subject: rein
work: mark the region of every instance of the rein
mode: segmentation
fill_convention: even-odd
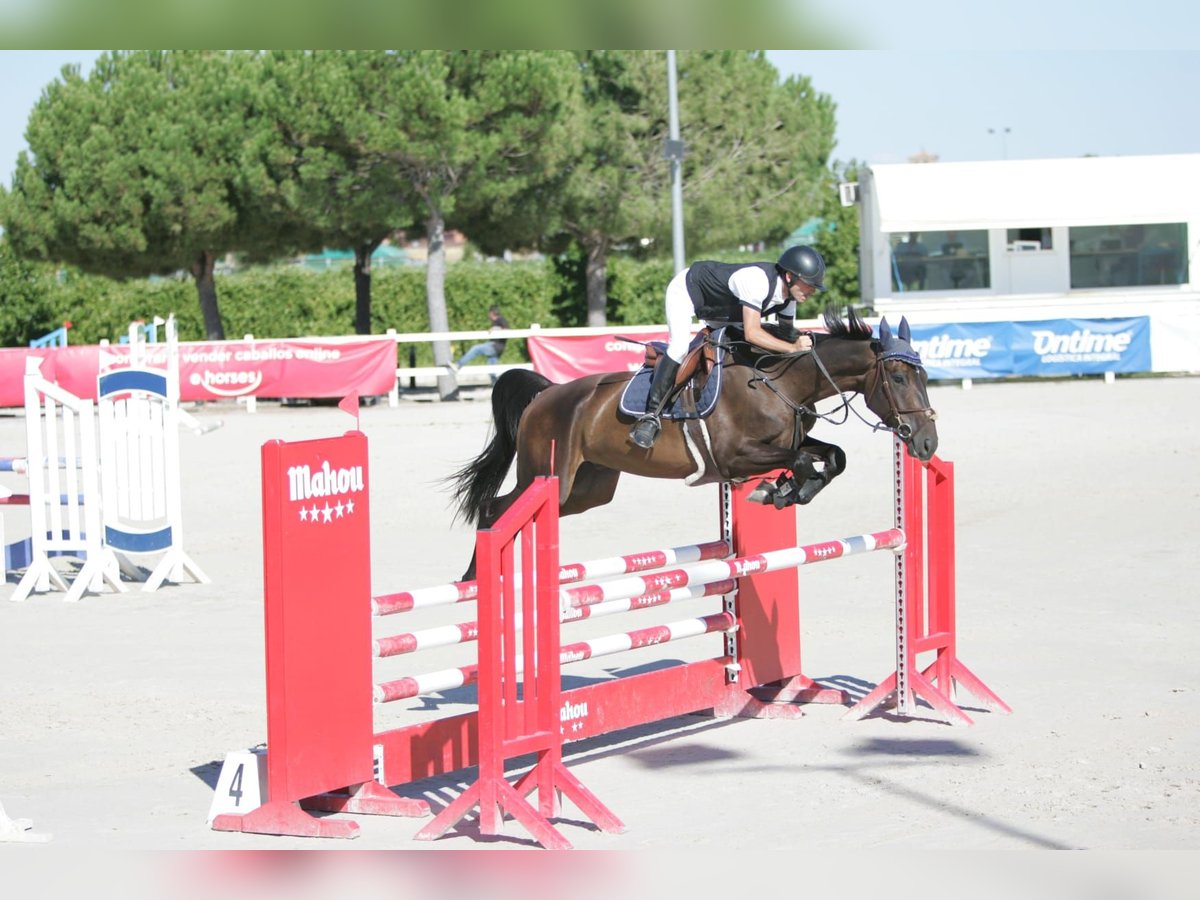
[[[754,364],[755,375],[747,382],[750,387],[760,382],[774,393],[794,414],[792,449],[798,448],[805,436],[802,419],[806,415],[837,425],[844,424],[852,413],[873,431],[888,431],[906,441],[912,435],[911,427],[899,421],[902,414],[926,413],[935,418],[937,413],[929,406],[907,409],[899,407],[883,369],[884,363],[890,359],[897,359],[917,369],[921,368],[918,360],[910,359],[908,353],[896,351],[877,353],[874,366],[867,374],[874,377],[874,384],[868,391],[864,383],[863,395],[867,403],[881,387],[888,405],[888,415],[882,422],[872,423],[850,404],[856,391],[845,392],[840,388],[821,358],[814,343],[812,350],[783,354],[763,354]],[[805,356],[811,356],[818,370],[840,399],[840,405],[828,413],[820,413],[815,408],[793,401],[776,386],[775,379],[765,372],[765,367],[781,359],[785,365]],[[839,420],[834,418],[838,413],[842,414]]]

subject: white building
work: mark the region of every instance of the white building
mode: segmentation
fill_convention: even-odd
[[[879,314],[926,324],[1035,321],[1053,319],[1118,319],[1143,316],[1150,318],[1153,371],[1200,371],[1200,229],[1200,154],[884,165],[860,168],[856,197],[860,206],[862,299]]]

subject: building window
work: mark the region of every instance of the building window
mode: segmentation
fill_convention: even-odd
[[[1052,232],[1050,228],[1027,228],[1007,229],[1006,245],[1009,252],[1039,251],[1053,249]]]
[[[938,231],[895,233],[888,235],[892,262],[892,289],[897,292],[975,290],[990,288],[990,271],[988,245],[988,234],[986,230],[966,231]]]
[[[1187,284],[1187,261],[1184,249],[1187,245],[1187,223],[1164,223],[1160,224],[1075,227],[1069,228],[1070,262],[1070,288],[1077,289]]]

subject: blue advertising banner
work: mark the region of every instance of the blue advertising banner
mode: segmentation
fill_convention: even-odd
[[[953,380],[1035,375],[1100,374],[1107,372],[1143,372],[1151,369],[1149,316],[1116,319],[1060,319],[1025,322],[1000,322],[911,325],[913,346],[921,356],[931,379]]]
[[[1125,373],[1150,371],[1151,365],[1149,316],[1119,319],[1066,319],[1013,323],[1012,349],[1015,375],[1101,374],[1108,371]]]
[[[1005,376],[1011,374],[1013,366],[1010,344],[1011,324],[1002,322],[925,325],[911,325],[912,343],[922,359],[930,379],[974,379]]]

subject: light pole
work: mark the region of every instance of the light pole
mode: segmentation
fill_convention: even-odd
[[[674,267],[676,274],[685,267],[681,166],[684,153],[684,144],[680,137],[677,95],[675,50],[667,50],[669,105],[669,136],[664,149],[664,157],[670,161],[672,174],[672,236]]]
[[[1001,140],[1002,154],[1002,158],[1006,160],[1007,158],[1007,135],[1011,132],[1011,128],[1006,126],[1001,129],[993,128],[988,128],[988,134],[998,134]]]

